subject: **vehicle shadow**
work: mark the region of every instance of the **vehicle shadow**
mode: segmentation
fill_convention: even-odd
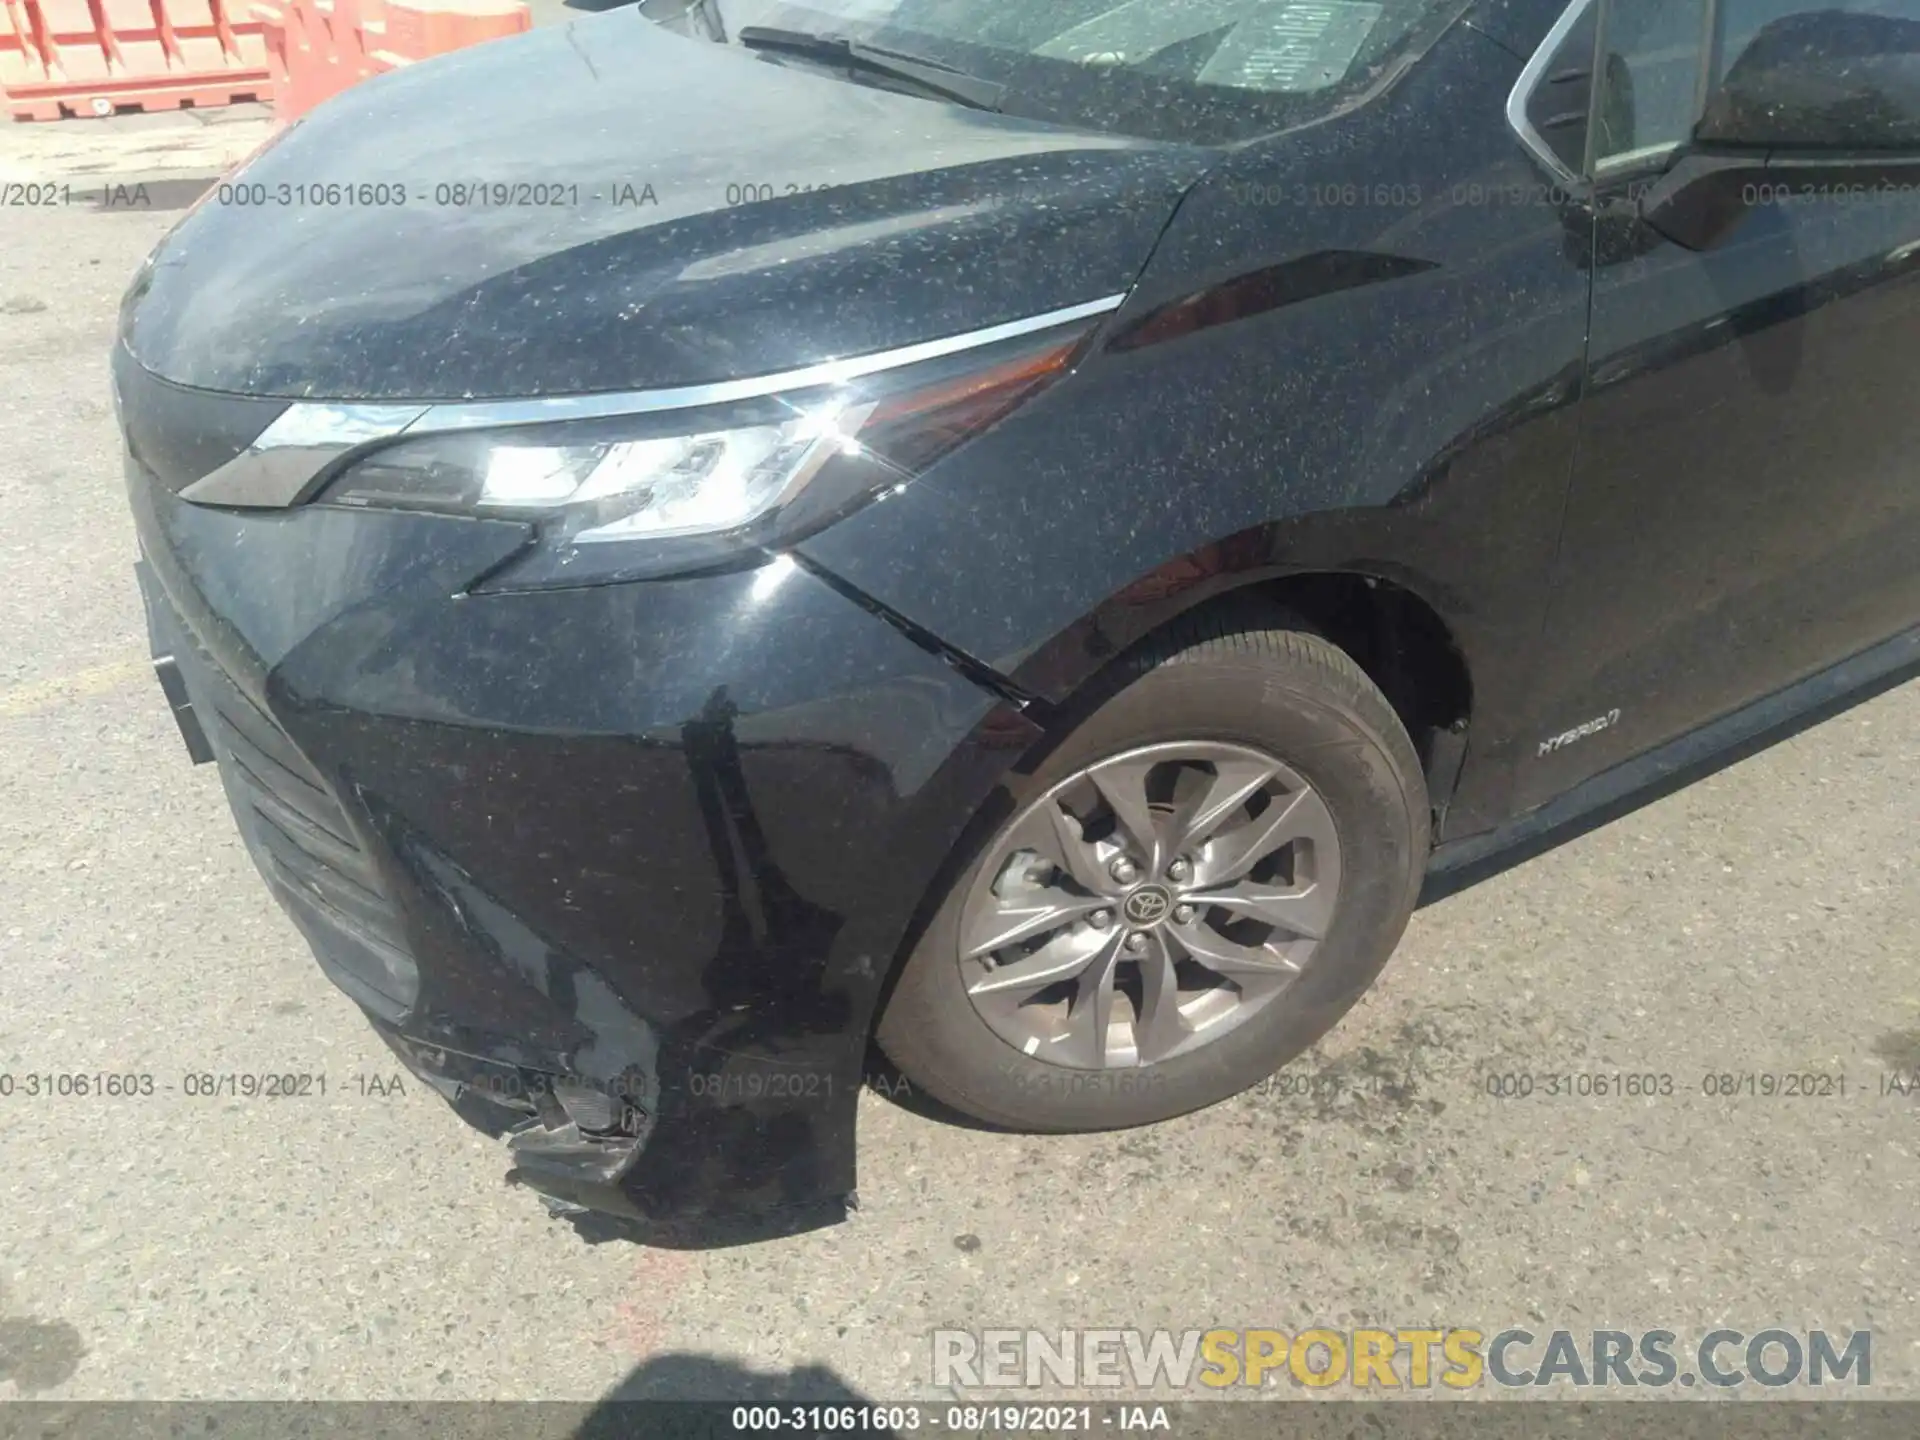
[[[874,1400],[858,1391],[825,1366],[809,1365],[773,1374],[754,1372],[719,1356],[678,1351],[654,1357],[639,1366],[593,1407],[573,1433],[573,1440],[628,1440],[641,1434],[648,1437],[709,1436],[717,1432],[714,1405],[872,1405]],[[860,1430],[863,1435],[890,1435],[894,1431],[876,1428]]]

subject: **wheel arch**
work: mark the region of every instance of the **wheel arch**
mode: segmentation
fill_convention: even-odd
[[[1471,667],[1438,587],[1392,563],[1222,565],[1221,552],[1246,554],[1245,539],[1174,561],[1121,592],[1033,656],[1009,678],[1037,700],[1025,713],[1040,728],[1010,772],[1031,775],[1074,726],[1121,663],[1154,651],[1176,627],[1185,629],[1219,611],[1222,622],[1306,627],[1343,649],[1383,692],[1405,725],[1426,775],[1437,835],[1460,768],[1474,703]],[[869,1041],[909,958],[944,896],[978,858],[982,846],[1012,813],[1012,796],[1004,784],[974,813],[926,888],[890,962],[866,1022]],[[962,1117],[935,1104],[927,1112],[952,1121]],[[890,1066],[875,1050],[868,1058]]]
[[[1275,527],[1261,527],[1177,558],[1138,579],[1030,655],[1008,678],[1043,702],[1042,724],[1075,710],[1074,700],[1119,658],[1151,645],[1171,627],[1213,610],[1245,610],[1289,617],[1345,650],[1386,695],[1413,741],[1426,775],[1438,819],[1445,811],[1459,776],[1477,699],[1469,639],[1458,617],[1467,613],[1467,604],[1421,572],[1393,560],[1290,543]]]

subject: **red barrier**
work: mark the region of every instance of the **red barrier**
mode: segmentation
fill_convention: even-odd
[[[227,0],[0,0],[0,94],[14,119],[48,120],[75,115],[107,116],[120,110],[212,106],[268,98],[271,87],[263,28],[259,20],[234,14]]]
[[[466,46],[527,31],[532,25],[530,8],[521,0],[255,0],[252,13],[262,25],[274,92],[276,118],[285,121],[297,117],[325,99],[374,74]]]

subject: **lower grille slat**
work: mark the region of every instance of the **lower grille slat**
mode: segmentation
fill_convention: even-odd
[[[156,653],[171,652],[197,713],[203,716],[227,792],[254,860],[337,984],[390,1021],[411,1009],[418,991],[418,970],[408,948],[403,920],[347,813],[322,776],[276,719],[211,656],[161,594],[149,593],[155,621],[171,633],[155,636]]]
[[[390,943],[400,943],[400,933],[391,906],[377,888],[341,868],[330,865],[313,854],[263,814],[265,847],[282,871],[330,905],[354,916],[358,922],[381,933]]]
[[[299,789],[313,794],[320,806],[334,808],[323,781],[298,752],[284,733],[236,688],[230,696],[224,696],[213,706],[219,720],[248,756],[258,758],[262,765],[277,768]]]
[[[357,844],[340,830],[345,828],[337,809],[321,792],[301,792],[304,804],[290,803],[284,788],[276,789],[261,773],[272,774],[271,768],[254,764],[258,757],[248,757],[240,746],[229,746],[228,752],[255,795],[282,817],[283,827],[314,837],[316,846],[333,855],[335,863],[350,863],[360,855]],[[221,740],[229,738],[222,732]]]
[[[349,934],[362,945],[378,948],[402,960],[408,959],[405,949],[396,937],[383,933],[383,927],[362,923],[359,917],[335,903],[325,894],[317,892],[314,876],[294,874],[270,851],[263,857],[269,880],[294,893],[302,903],[319,912],[335,927]]]

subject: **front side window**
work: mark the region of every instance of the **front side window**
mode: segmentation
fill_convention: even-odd
[[[1777,146],[1799,150],[1920,150],[1920,0],[1720,0],[1700,140],[1749,147]]]
[[[930,58],[1007,87],[1003,111],[1116,132],[1200,143],[1227,143],[1305,123],[1354,102],[1399,64],[1424,51],[1467,7],[1466,0],[1061,0],[708,0],[727,38],[749,25],[844,36]]]
[[[1696,142],[1722,149],[1920,149],[1920,0],[1603,0],[1592,122],[1591,163],[1598,174],[1658,162],[1681,145]]]

